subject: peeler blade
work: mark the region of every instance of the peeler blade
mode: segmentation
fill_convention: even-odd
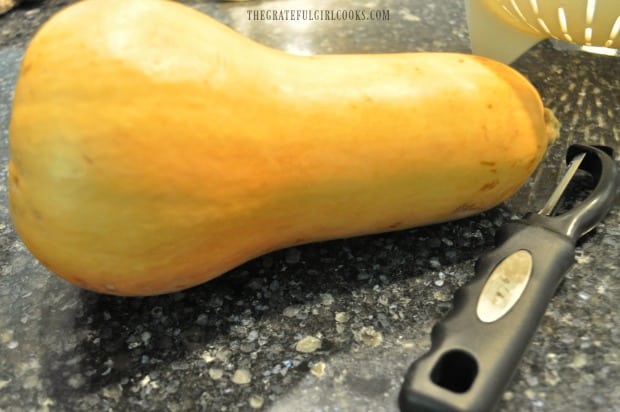
[[[603,218],[612,207],[619,192],[620,172],[614,161],[613,152],[610,147],[577,144],[573,144],[567,150],[568,171],[550,198],[540,212],[528,214],[525,219],[529,224],[540,226],[566,236],[576,243],[583,236],[594,228]],[[568,211],[559,213],[556,207],[565,190],[573,178],[578,168],[592,176],[595,183],[587,197],[571,207]]]
[[[574,157],[571,161],[566,172],[557,186],[543,207],[537,214],[549,216],[554,214],[561,198],[572,179],[586,156],[585,152]]]

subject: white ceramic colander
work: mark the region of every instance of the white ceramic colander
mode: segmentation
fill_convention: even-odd
[[[467,9],[471,45],[473,53],[487,56],[505,62],[511,62],[532,46],[543,39],[549,38],[614,55],[620,47],[620,0],[465,0]]]

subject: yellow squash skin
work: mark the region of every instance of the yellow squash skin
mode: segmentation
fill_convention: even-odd
[[[27,48],[15,93],[10,132],[9,197],[13,223],[24,244],[48,268],[71,283],[99,292],[122,295],[151,295],[181,290],[204,282],[264,253],[296,244],[407,228],[461,218],[498,205],[521,187],[539,163],[552,139],[553,124],[533,86],[508,66],[470,55],[430,53],[296,57],[255,43],[205,15],[177,3],[151,0],[87,0],[68,7],[46,23]]]

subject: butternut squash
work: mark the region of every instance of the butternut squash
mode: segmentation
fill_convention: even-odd
[[[260,255],[296,244],[402,229],[461,218],[497,206],[522,186],[542,159],[557,127],[532,84],[510,67],[473,55],[441,53],[294,56],[256,43],[199,12],[178,3],[152,0],[88,0],[71,5],[49,20],[33,38],[25,54],[15,92],[10,131],[9,197],[14,227],[29,250],[49,269],[75,285],[103,293],[123,295],[154,295],[196,286]]]

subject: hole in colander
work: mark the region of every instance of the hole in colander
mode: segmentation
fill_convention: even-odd
[[[596,0],[588,0],[586,6],[586,25],[591,25],[594,17],[594,14],[596,6]]]
[[[618,16],[615,21],[614,25],[613,25],[609,35],[609,40],[605,43],[607,47],[610,47],[620,32],[620,16]]]

